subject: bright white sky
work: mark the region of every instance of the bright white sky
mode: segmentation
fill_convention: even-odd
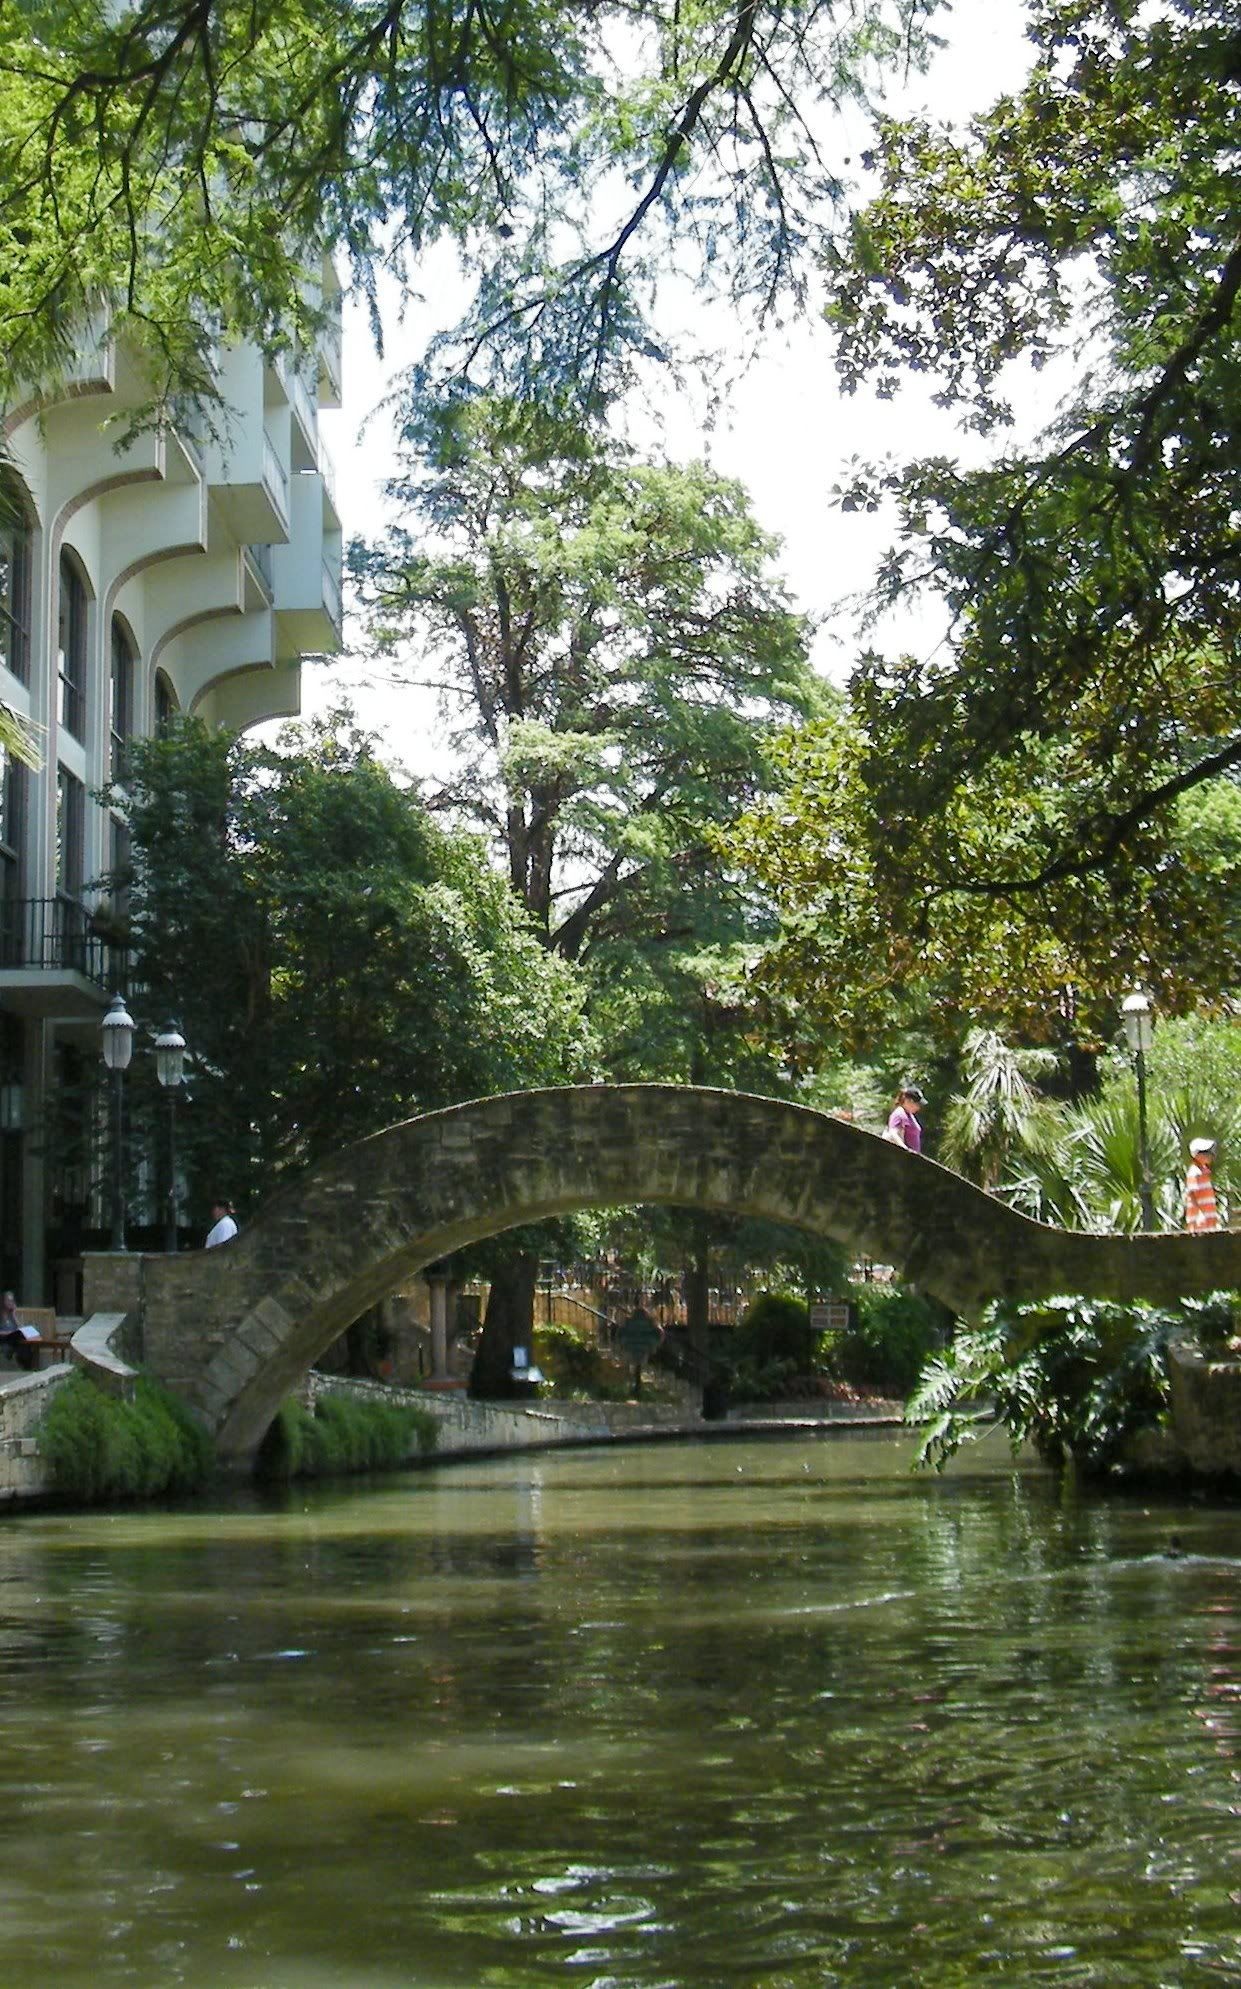
[[[891,538],[890,519],[841,512],[833,505],[831,490],[852,458],[977,452],[977,442],[965,443],[949,417],[932,405],[929,388],[909,387],[893,402],[838,392],[827,328],[815,318],[773,344],[742,376],[726,416],[707,435],[700,410],[682,399],[663,428],[662,451],[673,458],[706,457],[716,469],[745,483],[762,526],[784,542],[781,566],[799,608],[824,621],[845,597],[864,587]],[[337,484],[346,536],[376,537],[387,521],[381,485],[395,467],[390,423],[376,409],[396,374],[414,357],[434,315],[420,310],[407,328],[386,326],[386,359],[376,358],[363,309],[345,306],[344,409],[324,417],[324,433],[337,467]],[[935,25],[948,44],[928,72],[902,92],[898,108],[929,107],[940,119],[962,119],[1019,84],[1028,60],[1020,0],[957,0]],[[430,773],[442,755],[433,708],[426,694],[376,684],[359,661],[307,666],[303,670],[303,710],[310,716],[347,694],[365,722],[382,732],[391,758],[415,773]],[[852,661],[848,619],[839,615],[818,634],[815,662],[826,674],[842,676]],[[1040,400],[1023,411],[1033,427],[1052,414],[1045,376]],[[932,643],[933,630],[902,632],[905,642]],[[424,272],[424,291],[442,290],[434,264]],[[452,265],[444,258],[444,286],[452,286]]]

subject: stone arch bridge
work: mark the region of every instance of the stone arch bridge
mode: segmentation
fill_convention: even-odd
[[[1095,1235],[1057,1230],[1023,1217],[945,1168],[841,1120],[790,1103],[732,1092],[644,1084],[550,1089],[489,1098],[415,1118],[349,1146],[264,1206],[236,1241],[208,1252],[128,1258],[103,1254],[88,1260],[87,1310],[128,1312],[144,1366],[193,1406],[214,1435],[222,1461],[245,1468],[281,1402],[330,1343],[364,1311],[420,1269],[473,1241],[519,1224],[584,1208],[659,1203],[766,1218],[795,1225],[886,1263],[966,1317],[998,1295],[1040,1296],[1062,1291],[1163,1300],[1241,1284],[1241,1231],[1204,1237]]]

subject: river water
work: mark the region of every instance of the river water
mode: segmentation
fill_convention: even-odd
[[[996,1446],[941,1479],[910,1476],[908,1439],[853,1436],[518,1456],[206,1509],[83,1516],[8,1513],[0,1522],[1,1983],[235,1989],[446,1989],[745,1985],[1190,1984],[1241,1981],[1241,1515],[1236,1508],[1073,1497]]]

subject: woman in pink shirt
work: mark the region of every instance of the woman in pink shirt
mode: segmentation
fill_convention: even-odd
[[[901,1142],[911,1151],[918,1153],[921,1149],[921,1129],[916,1116],[925,1102],[924,1095],[918,1087],[913,1085],[902,1088],[898,1093],[896,1102],[887,1122],[887,1137],[894,1142]]]

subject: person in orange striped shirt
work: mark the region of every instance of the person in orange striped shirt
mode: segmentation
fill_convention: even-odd
[[[1201,1234],[1219,1229],[1219,1218],[1212,1172],[1217,1142],[1208,1138],[1195,1138],[1189,1144],[1190,1159],[1186,1177],[1185,1206],[1186,1226],[1191,1233]]]

